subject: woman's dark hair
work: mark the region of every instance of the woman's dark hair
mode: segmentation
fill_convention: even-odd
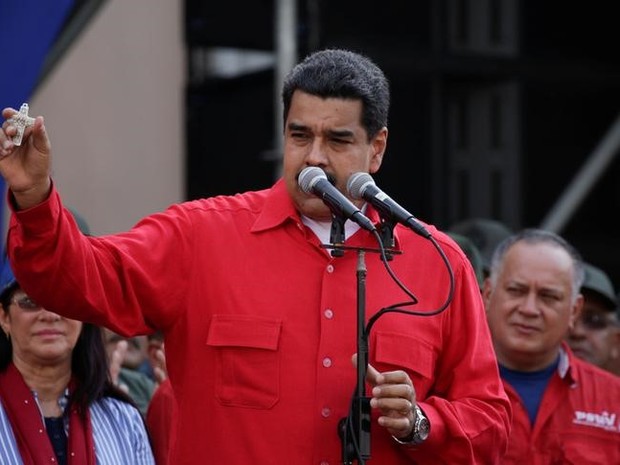
[[[293,94],[297,90],[323,98],[338,98],[356,100],[361,100],[363,108],[361,124],[366,130],[369,139],[373,138],[383,127],[387,127],[390,98],[389,83],[382,70],[367,57],[351,51],[336,49],[326,49],[309,55],[292,69],[285,78],[282,91],[283,113],[283,118],[285,126],[289,111]]]
[[[70,404],[76,405],[80,413],[84,414],[92,403],[104,397],[112,397],[135,406],[134,402],[128,395],[113,384],[110,377],[107,356],[100,327],[89,323],[84,323],[76,344],[72,352],[72,375],[77,379],[77,384],[69,400]],[[4,371],[12,360],[12,344],[5,334],[0,330],[0,371]],[[16,284],[3,292],[0,299],[4,312],[8,312],[13,294],[20,287]]]

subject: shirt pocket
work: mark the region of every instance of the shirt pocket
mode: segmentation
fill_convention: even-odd
[[[417,390],[421,385],[428,387],[433,376],[436,362],[436,352],[431,344],[414,336],[397,332],[387,331],[378,331],[376,334],[374,352],[376,362],[387,365],[386,369],[403,369],[409,373],[413,381],[418,381],[415,385]],[[382,372],[385,367],[381,367]]]
[[[559,440],[563,450],[563,455],[562,464],[579,465],[594,464],[599,465],[616,464],[620,464],[620,439],[619,434],[616,430],[609,432],[603,430],[598,431],[594,428],[582,428],[582,433],[570,432],[563,434]]]
[[[217,351],[215,390],[217,398],[223,405],[248,408],[265,409],[273,407],[279,399],[280,389],[280,354],[278,350],[282,324],[281,320],[260,318],[246,315],[214,315],[208,332],[206,344]]]

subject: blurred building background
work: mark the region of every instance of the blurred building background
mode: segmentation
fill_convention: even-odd
[[[221,2],[187,1],[185,13],[189,71],[187,93],[188,197],[196,197],[268,186],[277,171],[279,108],[274,106],[278,68],[260,57],[280,58],[290,41],[295,43],[298,58],[321,47],[346,47],[368,54],[385,70],[391,82],[393,95],[388,152],[377,182],[418,217],[445,227],[470,216],[498,219],[514,229],[527,226],[541,226],[558,231],[578,246],[587,259],[614,273],[620,284],[620,242],[613,227],[614,214],[620,211],[620,162],[615,161],[620,142],[620,59],[615,47],[615,22],[610,5],[508,0],[383,0],[315,0],[271,1]],[[264,67],[237,68],[237,74],[206,66],[228,51],[232,60],[245,56]],[[277,35],[291,27],[282,16],[290,2],[296,7],[293,37]]]
[[[620,211],[620,164],[617,160],[620,140],[620,55],[616,50],[614,2],[582,3],[505,0],[244,0],[233,2],[187,0],[75,1],[76,9],[98,3],[97,11],[42,80],[30,103],[31,113],[44,114],[53,138],[55,177],[66,203],[83,213],[96,235],[126,229],[141,217],[179,200],[268,187],[279,174],[281,156],[279,86],[284,73],[308,52],[325,47],[346,47],[369,55],[384,69],[391,82],[393,99],[388,150],[377,184],[419,218],[444,228],[467,217],[487,217],[502,221],[514,229],[535,225],[558,231],[578,247],[587,260],[609,271],[617,286],[620,282],[620,241],[615,234],[615,214]]]

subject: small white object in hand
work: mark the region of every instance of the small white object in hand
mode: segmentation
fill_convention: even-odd
[[[34,125],[35,119],[28,116],[29,108],[28,103],[23,103],[21,106],[20,111],[12,116],[9,120],[10,124],[16,127],[17,131],[16,135],[12,139],[13,143],[17,146],[21,145],[24,132],[26,127]]]

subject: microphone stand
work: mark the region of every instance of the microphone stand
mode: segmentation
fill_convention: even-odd
[[[365,391],[365,381],[369,355],[368,340],[365,329],[366,275],[365,250],[361,248],[355,248],[358,255],[356,275],[357,281],[357,377],[356,389],[348,416],[340,421],[338,426],[339,434],[342,444],[342,461],[344,465],[352,465],[353,461],[357,459],[359,465],[363,465],[370,456],[370,427],[371,423],[370,400]],[[344,246],[344,225],[346,219],[333,214],[330,238],[331,245],[325,246],[331,249],[331,255],[340,258],[349,247]]]
[[[356,388],[349,414],[338,423],[339,433],[342,444],[342,464],[351,465],[356,458],[359,465],[363,465],[370,457],[370,428],[371,424],[370,397],[366,396],[365,388],[366,373],[368,365],[368,359],[369,353],[367,336],[365,332],[365,299],[366,267],[364,259],[365,253],[364,249],[358,249],[357,276],[357,377]]]
[[[335,257],[342,257],[346,250],[355,250],[358,256],[356,273],[357,283],[357,383],[348,416],[341,419],[338,425],[338,432],[342,445],[342,464],[351,465],[357,460],[358,465],[363,465],[370,457],[370,441],[371,415],[370,398],[366,394],[366,373],[368,368],[369,356],[368,336],[365,331],[366,291],[366,273],[365,252],[380,253],[384,252],[388,260],[392,259],[393,255],[403,253],[393,249],[394,243],[393,229],[395,225],[394,221],[385,220],[381,222],[379,234],[384,249],[376,249],[344,246],[345,236],[344,224],[347,219],[333,213],[330,235],[330,244],[322,244],[326,248],[331,249],[330,254]]]

